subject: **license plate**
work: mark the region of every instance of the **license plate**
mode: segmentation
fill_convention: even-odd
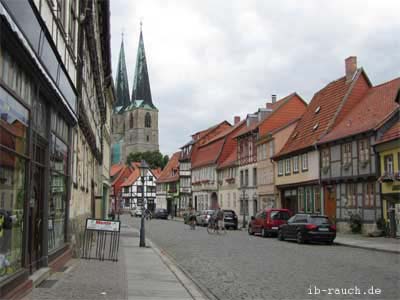
[[[277,227],[272,227],[273,230],[277,230],[279,228]]]
[[[317,230],[322,231],[329,231],[329,228],[320,228]]]

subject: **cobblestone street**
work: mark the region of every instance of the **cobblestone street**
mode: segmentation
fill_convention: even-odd
[[[159,248],[167,253],[204,288],[220,299],[400,299],[398,284],[400,277],[398,269],[399,263],[399,256],[395,254],[371,251],[340,246],[312,245],[299,245],[293,242],[281,242],[274,238],[265,238],[249,236],[246,231],[229,231],[226,236],[208,235],[205,228],[197,228],[194,232],[181,222],[157,220],[146,221],[147,238],[151,239]],[[323,295],[308,295],[310,285],[314,290],[314,285],[321,290],[331,288],[351,288],[357,286],[361,291],[361,295]],[[381,289],[382,295],[372,295],[364,294],[371,286]],[[131,218],[132,225],[139,228],[140,218]]]

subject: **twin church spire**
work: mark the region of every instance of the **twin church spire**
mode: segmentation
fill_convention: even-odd
[[[126,64],[125,59],[124,42],[122,36],[121,46],[117,69],[117,74],[115,86],[116,86],[116,96],[115,109],[124,110],[135,107],[143,107],[152,109],[156,109],[152,101],[151,91],[144,45],[142,29],[140,31],[138,50],[137,54],[134,78],[131,96],[131,99],[129,96],[129,89]]]

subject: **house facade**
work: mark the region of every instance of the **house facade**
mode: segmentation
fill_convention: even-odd
[[[380,174],[379,181],[381,185],[381,194],[383,218],[387,226],[389,236],[394,237],[400,237],[400,141],[400,122],[398,119],[397,122],[390,122],[391,124],[385,124],[378,134],[378,138],[374,146],[375,150],[379,154]]]
[[[5,254],[2,262],[11,265],[10,271],[0,275],[0,298],[6,298],[15,290],[26,291],[30,288],[28,276],[45,266],[56,269],[70,258],[74,249],[74,236],[82,231],[82,220],[88,216],[102,216],[107,209],[109,175],[102,173],[109,168],[109,160],[105,157],[109,141],[104,136],[110,119],[107,115],[107,108],[113,101],[111,78],[109,32],[109,1],[73,1],[20,1],[0,0],[0,164],[1,214],[11,215],[15,222],[9,230],[2,229],[0,235],[0,253]],[[86,169],[80,168],[84,161]],[[79,17],[84,18],[84,22],[79,22]]]
[[[376,222],[383,217],[380,185],[378,181],[379,175],[379,158],[373,146],[376,141],[380,130],[379,128],[383,122],[395,122],[398,118],[398,104],[394,101],[400,86],[400,79],[396,79],[373,87],[369,85],[361,98],[346,111],[346,105],[351,105],[351,101],[347,102],[338,117],[339,121],[326,136],[321,139],[319,143],[321,162],[321,181],[324,189],[325,201],[329,214],[331,211],[336,213],[334,217],[340,230],[345,231],[349,230],[349,220],[352,215],[359,215],[362,221],[362,230],[366,233],[376,230]]]
[[[179,159],[181,156],[181,151],[180,151],[173,154],[168,163],[163,170],[157,180],[157,191],[156,208],[166,208],[169,214],[173,216],[180,215],[180,212],[186,209],[186,205],[179,196],[180,196],[180,188],[179,190],[180,180],[179,174],[180,164]]]

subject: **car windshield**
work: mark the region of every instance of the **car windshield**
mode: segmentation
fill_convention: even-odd
[[[328,218],[326,217],[311,217],[310,220],[310,222],[317,225],[326,224],[330,224],[330,222]]]
[[[229,216],[233,216],[234,214],[234,212],[232,211],[224,211],[224,215]]]
[[[270,215],[272,220],[288,220],[290,217],[288,212],[284,211],[271,211]]]

